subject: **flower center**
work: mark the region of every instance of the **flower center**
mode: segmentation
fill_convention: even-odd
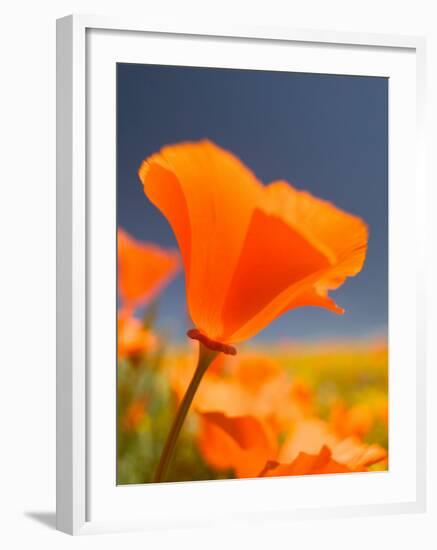
[[[191,329],[187,332],[187,336],[191,338],[199,341],[203,344],[208,348],[214,351],[221,352],[225,354],[232,355],[236,355],[237,351],[235,347],[231,345],[218,342],[213,340],[209,338],[205,335],[201,333],[198,329]]]

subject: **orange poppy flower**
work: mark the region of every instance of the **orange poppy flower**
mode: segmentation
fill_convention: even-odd
[[[220,353],[214,360],[205,374],[193,401],[193,408],[199,412],[219,411],[231,416],[252,416],[268,423],[275,432],[279,434],[292,423],[312,413],[312,392],[301,380],[289,380],[286,373],[275,360],[261,354],[245,354],[231,358]],[[171,367],[170,376],[171,386],[181,401],[196,367],[190,357],[183,357]]]
[[[296,425],[284,443],[280,445],[269,424],[255,417],[248,416],[242,417],[226,415],[220,412],[201,413],[201,428],[199,438],[199,448],[206,462],[212,467],[219,470],[232,469],[237,477],[247,477],[336,473],[366,471],[370,465],[383,461],[387,456],[386,450],[377,445],[366,445],[354,437],[342,440],[330,432],[326,423],[318,419],[304,420]]]
[[[164,249],[154,244],[137,241],[123,230],[118,228],[118,291],[125,310],[129,311],[152,300],[163,287],[176,273],[179,267],[178,255],[176,251]]]
[[[125,431],[135,431],[139,427],[146,416],[146,399],[140,398],[133,401],[127,408],[122,418],[121,422],[122,426]]]
[[[371,429],[375,423],[376,415],[368,403],[360,403],[348,408],[346,406],[342,401],[338,401],[332,406],[330,416],[330,423],[335,432],[341,437],[355,436],[361,438],[365,436]]]
[[[284,463],[292,462],[298,456],[301,451],[310,454],[317,454],[325,446],[329,448],[332,453],[332,458],[336,461],[345,465],[353,471],[364,471],[370,466],[384,460],[387,456],[387,451],[379,445],[375,444],[368,445],[362,442],[356,437],[351,436],[346,438],[341,438],[332,430],[327,422],[317,418],[305,419],[297,424],[295,428],[286,439],[281,447],[279,455],[279,462]]]
[[[132,316],[124,314],[119,314],[117,325],[118,330],[117,345],[117,354],[119,359],[127,357],[133,357],[138,356],[145,352],[150,352],[156,349],[158,340],[155,334],[152,330],[144,328],[141,322]]]
[[[333,460],[331,450],[324,445],[318,454],[313,455],[301,452],[295,460],[289,464],[281,464],[275,461],[268,462],[259,477],[274,477],[300,475],[329,474],[338,473],[349,473],[353,472],[348,467]]]
[[[356,275],[361,269],[365,259],[368,233],[365,223],[360,219],[283,181],[276,181],[264,187],[255,176],[237,157],[208,141],[167,146],[144,161],[138,171],[145,193],[167,218],[177,238],[185,269],[187,298],[190,315],[196,328],[188,334],[214,349],[230,353],[236,352],[232,345],[255,335],[277,317],[292,308],[304,306],[320,306],[339,313],[343,311],[328,295],[328,291],[338,288],[348,276]]]
[[[250,416],[229,417],[219,412],[202,413],[202,428],[199,439],[199,448],[204,458],[209,465],[218,470],[225,470],[232,469],[237,477],[255,477],[262,471],[268,458],[276,456],[278,445],[273,433],[268,426],[260,420]]]

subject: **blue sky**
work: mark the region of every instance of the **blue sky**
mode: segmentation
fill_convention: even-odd
[[[338,304],[346,309],[345,315],[339,316],[319,308],[296,309],[281,317],[256,337],[259,342],[281,339],[360,338],[386,331],[388,318],[388,80],[384,78],[352,76],[161,66],[131,64],[117,64],[117,212],[119,225],[137,238],[172,247],[176,247],[176,241],[166,220],[144,195],[136,173],[141,161],[164,145],[181,141],[208,138],[240,157],[264,183],[277,179],[284,179],[363,218],[370,228],[368,256],[363,271],[332,294]],[[188,327],[182,273],[167,288],[159,299],[159,324],[174,340],[182,340]]]

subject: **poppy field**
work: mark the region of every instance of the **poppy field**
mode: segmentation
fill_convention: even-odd
[[[382,471],[388,469],[388,350],[386,332],[358,337],[287,337],[262,342],[256,337],[280,318],[310,308],[321,308],[334,317],[345,315],[345,308],[335,300],[336,289],[355,284],[366,263],[369,243],[369,227],[366,220],[283,179],[263,183],[238,156],[208,139],[170,144],[144,158],[138,169],[138,184],[145,204],[157,211],[176,238],[174,248],[136,237],[118,225],[117,395],[117,484],[128,484]],[[161,300],[177,277],[183,277],[186,317],[175,319],[187,336],[178,340],[158,321]]]
[[[371,341],[334,346],[330,343],[313,346],[285,345],[280,349],[247,349],[238,360],[233,358],[216,365],[205,377],[196,402],[183,427],[166,477],[166,481],[181,481],[227,479],[273,475],[297,475],[360,471],[379,471],[388,469],[387,351],[386,342]],[[118,359],[118,446],[117,481],[120,485],[152,482],[169,427],[175,414],[196,356],[195,345],[173,350],[163,341],[159,347],[129,358]]]

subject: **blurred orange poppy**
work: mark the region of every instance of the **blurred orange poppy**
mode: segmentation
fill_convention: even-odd
[[[205,374],[193,401],[194,409],[200,412],[218,411],[233,416],[251,416],[268,423],[275,433],[279,434],[292,423],[312,413],[312,392],[302,381],[288,378],[287,374],[274,359],[261,354],[245,354],[231,358],[220,353],[214,360]],[[194,361],[187,357],[182,357],[171,367],[170,378],[172,387],[180,401],[184,394],[195,369]]]
[[[154,244],[137,241],[124,230],[119,228],[117,233],[118,245],[118,291],[123,304],[123,309],[129,311],[147,303],[154,298],[159,291],[164,287],[177,272],[179,267],[178,252],[171,250],[166,250]]]
[[[154,332],[150,329],[146,329],[140,321],[129,315],[119,313],[117,325],[117,354],[119,359],[127,357],[135,357],[145,353],[153,351],[157,347],[158,339]]]
[[[361,269],[365,260],[367,241],[367,228],[362,220],[281,180],[263,187],[254,175],[238,158],[208,140],[167,146],[144,161],[138,171],[145,193],[167,218],[177,238],[185,269],[187,299],[191,317],[196,328],[188,334],[215,350],[236,353],[231,345],[255,335],[277,317],[292,308],[304,306],[320,306],[339,313],[343,312],[328,295],[328,291],[339,287],[348,276],[356,275]]]
[[[263,470],[260,474],[260,477],[274,477],[300,475],[322,474],[345,473],[349,473],[352,471],[348,467],[333,460],[331,451],[328,447],[323,446],[319,453],[313,455],[301,452],[294,461],[289,464],[281,464],[275,461],[268,462]]]
[[[122,427],[125,431],[135,431],[139,427],[146,416],[146,398],[140,398],[133,401],[127,408],[123,416],[121,421]]]
[[[269,426],[260,420],[248,415],[244,416],[229,417],[219,412],[201,414],[202,426],[198,443],[201,452],[205,460],[211,467],[221,471],[232,469],[237,477],[256,477],[263,469],[268,459],[277,455],[278,444]]]
[[[329,448],[335,461],[345,465],[353,471],[364,471],[370,466],[387,458],[387,451],[379,445],[375,444],[368,445],[364,443],[358,438],[353,436],[342,438],[335,434],[327,422],[317,418],[310,418],[299,422],[285,440],[281,448],[279,455],[279,462],[284,463],[292,462],[302,452],[310,454],[317,454],[325,446]]]
[[[248,477],[313,474],[318,473],[336,473],[365,471],[373,464],[383,461],[387,456],[387,451],[378,445],[367,445],[354,438],[340,439],[330,432],[326,423],[318,419],[303,420],[295,425],[290,434],[282,444],[276,439],[271,427],[260,419],[249,416],[241,417],[227,415],[219,412],[201,413],[201,429],[199,437],[199,448],[206,462],[212,467],[219,470],[232,469],[237,477]]]
[[[345,404],[341,401],[337,401],[331,408],[330,420],[330,424],[336,433],[342,437],[354,436],[362,438],[369,432],[375,423],[376,415],[369,404],[365,403],[359,403],[347,408]]]

